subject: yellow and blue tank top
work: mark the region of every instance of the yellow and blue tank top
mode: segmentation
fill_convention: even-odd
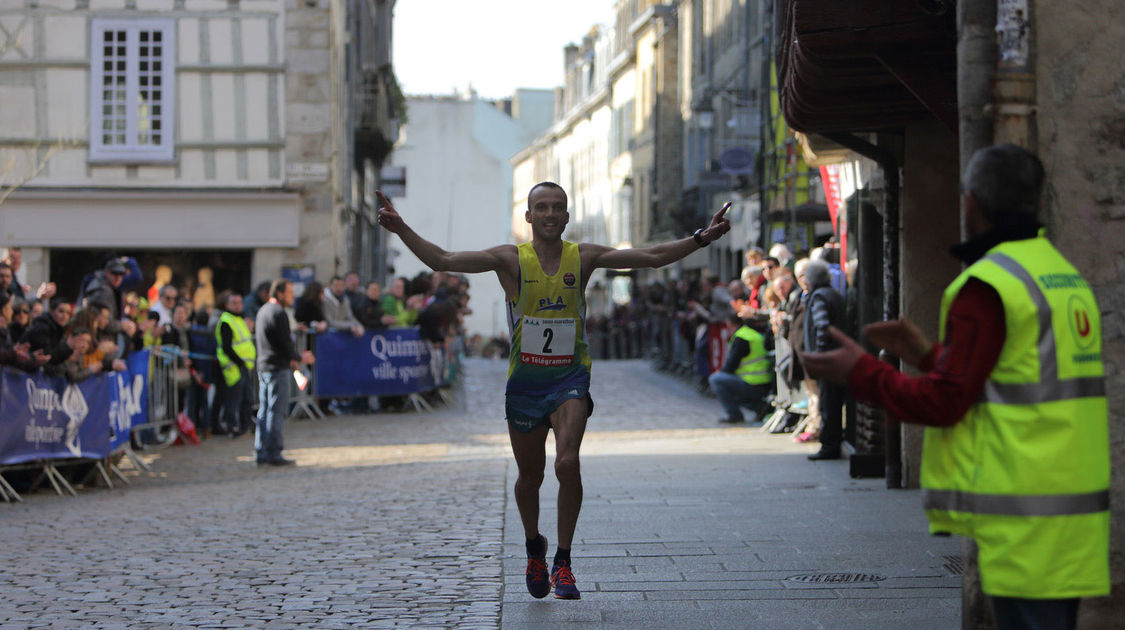
[[[545,395],[568,388],[589,386],[591,362],[585,337],[585,302],[582,286],[581,264],[578,244],[564,241],[559,269],[550,277],[543,270],[535,250],[530,242],[518,246],[520,271],[518,296],[515,301],[508,301],[508,317],[511,345],[507,393],[525,396]]]

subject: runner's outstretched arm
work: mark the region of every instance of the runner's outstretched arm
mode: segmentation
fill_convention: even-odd
[[[408,226],[391,204],[380,191],[375,191],[381,206],[378,211],[378,223],[389,231],[399,236],[403,242],[422,262],[435,271],[449,271],[463,273],[477,273],[501,270],[505,265],[501,257],[506,249],[515,249],[510,245],[501,245],[483,251],[449,252],[423,238]]]
[[[634,268],[657,268],[679,260],[700,248],[693,236],[644,248],[616,249],[598,245],[584,245],[594,250],[593,268],[609,268],[613,269]],[[714,215],[708,227],[701,232],[700,236],[705,243],[713,242],[730,230],[730,221],[723,216],[731,204],[728,202]]]

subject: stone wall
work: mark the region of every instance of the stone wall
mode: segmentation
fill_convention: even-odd
[[[333,112],[335,93],[333,82],[332,46],[333,36],[331,5],[328,0],[288,0],[286,14],[286,106],[285,110],[286,140],[285,156],[287,168],[286,187],[299,192],[302,197],[300,221],[301,244],[298,248],[285,251],[283,263],[314,263],[318,280],[324,281],[337,272],[338,252],[334,227],[338,224],[333,196],[334,149]]]
[[[1049,173],[1044,205],[1052,239],[1089,280],[1099,300],[1102,317],[1110,417],[1110,436],[1113,467],[1111,541],[1112,596],[1084,604],[1080,626],[1087,628],[1112,628],[1125,610],[1125,478],[1120,474],[1125,466],[1125,284],[1122,280],[1125,275],[1125,67],[1119,62],[1125,42],[1125,5],[1117,0],[1092,0],[1066,3],[1036,2],[1032,11],[1037,111],[1038,152]]]
[[[901,316],[912,321],[932,340],[937,340],[942,296],[946,287],[961,271],[961,263],[947,252],[948,247],[960,241],[960,217],[958,201],[958,137],[935,119],[906,126],[904,143],[903,188],[900,213],[901,237],[900,254]],[[920,469],[923,426],[915,424],[904,424],[902,428],[903,444],[903,485],[910,488],[920,488]],[[916,376],[918,371],[906,367],[907,373]]]

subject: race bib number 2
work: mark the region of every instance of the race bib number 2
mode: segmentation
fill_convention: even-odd
[[[522,363],[540,366],[565,366],[574,362],[576,328],[574,319],[542,319],[524,316],[522,323],[520,357]]]

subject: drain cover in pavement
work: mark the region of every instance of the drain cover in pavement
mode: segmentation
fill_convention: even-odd
[[[811,574],[796,575],[786,578],[787,581],[806,583],[841,584],[869,582],[876,582],[886,580],[885,576],[875,574],[853,573],[817,573]]]

